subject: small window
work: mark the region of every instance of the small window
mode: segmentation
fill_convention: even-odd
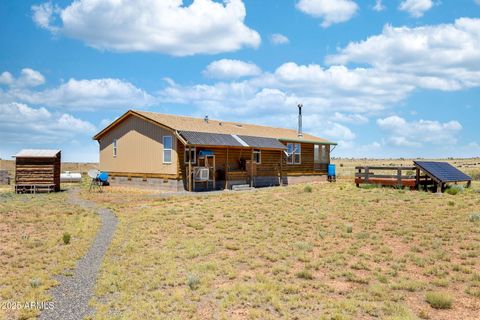
[[[168,163],[166,164],[172,163],[172,149],[173,143],[172,136],[164,136],[163,139],[163,163]]]
[[[187,164],[189,163],[190,159],[192,159],[192,164],[196,164],[196,147],[192,147],[191,150],[191,152],[189,152],[189,148],[185,147],[184,156],[184,163]]]
[[[259,164],[261,164],[261,150],[257,149],[254,149],[253,152],[253,159],[254,163]]]
[[[114,140],[113,141],[113,157],[117,157],[117,139],[116,139]]]
[[[301,162],[301,145],[298,143],[287,143],[287,164],[300,164]]]

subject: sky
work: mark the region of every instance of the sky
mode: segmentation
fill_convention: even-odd
[[[222,0],[86,0],[18,1],[0,0],[0,158],[9,159],[22,148],[62,149],[62,160],[78,162],[98,161],[98,143],[91,137],[128,110],[133,109],[251,123],[296,129],[298,103],[303,104],[303,131],[338,142],[332,157],[410,158],[471,157],[480,156],[480,0]]]

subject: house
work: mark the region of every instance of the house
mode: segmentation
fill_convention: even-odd
[[[61,154],[61,150],[29,149],[24,149],[15,155],[15,190],[17,193],[22,192],[32,192],[34,193],[42,191],[50,192],[51,191],[60,191]]]
[[[299,116],[299,131],[290,129],[278,128],[241,123],[197,118],[140,111],[130,110],[93,137],[99,143],[100,153],[100,170],[109,172],[112,184],[121,183],[150,186],[162,189],[200,191],[198,190],[231,188],[236,185],[247,185],[255,187],[280,185],[302,181],[312,181],[325,179],[330,158],[331,147],[337,143],[301,132],[301,112]]]

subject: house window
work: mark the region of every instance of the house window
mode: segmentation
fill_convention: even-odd
[[[257,149],[254,149],[253,152],[253,159],[254,163],[259,164],[261,164],[261,150]]]
[[[287,164],[300,164],[301,162],[301,145],[298,143],[287,143]]]
[[[172,163],[172,149],[173,143],[172,136],[164,136],[163,139],[163,163],[169,164]]]
[[[114,140],[113,141],[113,157],[117,157],[117,139],[116,139]]]
[[[184,163],[187,164],[189,163],[190,159],[192,159],[192,164],[196,164],[196,147],[192,147],[189,153],[189,148],[186,147],[184,153]]]

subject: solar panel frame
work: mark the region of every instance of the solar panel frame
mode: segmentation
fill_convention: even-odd
[[[422,161],[414,161],[415,166],[426,173],[443,183],[448,182],[454,182],[471,181],[472,178],[450,164],[446,162]]]

